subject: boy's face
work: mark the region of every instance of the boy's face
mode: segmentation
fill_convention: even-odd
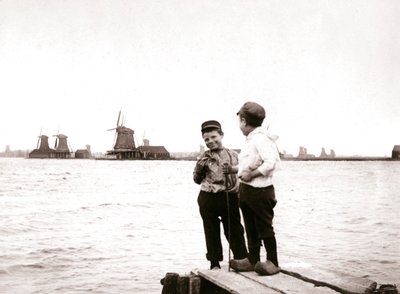
[[[239,122],[239,127],[243,134],[246,136],[248,135],[248,130],[247,126],[246,121],[245,119],[240,117],[241,116],[238,116]]]
[[[214,131],[206,132],[202,135],[204,141],[206,145],[210,150],[214,150],[222,148],[222,143],[223,135],[219,134],[220,133],[216,130],[212,130]]]

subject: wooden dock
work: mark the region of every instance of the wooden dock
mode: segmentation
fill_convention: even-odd
[[[337,293],[354,294],[368,294],[377,293],[394,294],[398,293],[397,289],[395,285],[382,285],[378,288],[378,283],[367,278],[355,277],[334,271],[313,266],[306,266],[299,264],[288,264],[282,266],[282,271],[278,274],[270,276],[261,276],[254,272],[243,272],[239,273],[224,267],[219,270],[205,270],[199,269],[193,270],[189,276],[184,277],[180,277],[176,274],[175,280],[177,284],[165,281],[164,282],[163,294],[196,294],[213,293],[226,294],[230,293],[235,294],[276,294],[280,293],[287,294],[305,294],[309,293],[322,294],[333,294]],[[169,283],[169,286],[164,286]]]

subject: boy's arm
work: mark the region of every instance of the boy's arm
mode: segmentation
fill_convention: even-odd
[[[247,182],[256,177],[261,176],[265,176],[273,170],[275,169],[276,165],[276,161],[277,161],[274,148],[276,147],[269,141],[255,141],[255,146],[260,155],[263,163],[254,170],[247,170],[243,171],[239,177],[242,180]]]
[[[201,183],[205,176],[205,170],[204,166],[199,163],[199,160],[196,164],[196,165],[193,172],[193,179],[196,184],[201,184]]]
[[[277,160],[274,148],[276,148],[276,146],[272,143],[268,141],[257,141],[255,142],[255,146],[258,151],[261,158],[263,162],[256,170],[255,168],[253,175],[256,176],[263,175],[265,176],[273,170],[275,169]]]
[[[198,159],[195,166],[193,173],[193,179],[195,183],[200,184],[206,176],[207,169],[207,165],[209,158],[210,160],[209,154],[205,153],[204,153],[202,158]]]
[[[242,181],[248,182],[252,179],[261,175],[262,175],[258,168],[250,171],[248,170],[243,171],[239,177],[239,179],[244,180]]]

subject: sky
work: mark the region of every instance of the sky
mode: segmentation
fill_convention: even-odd
[[[50,147],[54,144],[54,134],[61,133],[67,135],[71,147],[75,150],[90,144],[94,152],[105,152],[113,147],[114,133],[106,130],[116,126],[119,110],[123,113],[125,126],[134,130],[136,142],[140,145],[143,138],[149,139],[151,145],[163,145],[171,152],[197,151],[202,143],[200,124],[209,119],[219,120],[225,133],[224,145],[229,148],[240,148],[245,139],[238,127],[237,111],[245,101],[256,101],[265,107],[267,115],[263,125],[279,137],[277,143],[281,151],[296,155],[302,145],[318,157],[322,147],[335,150],[337,155],[390,156],[393,146],[400,143],[400,2],[396,0],[350,0],[270,1],[205,0],[201,1],[155,0],[50,0],[0,0],[0,151],[8,145],[13,149],[35,149],[39,134],[49,135]]]

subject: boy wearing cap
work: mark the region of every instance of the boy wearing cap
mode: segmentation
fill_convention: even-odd
[[[201,126],[202,137],[208,149],[197,162],[193,174],[194,182],[201,185],[198,201],[201,218],[202,216],[207,252],[206,257],[210,262],[210,269],[220,269],[219,262],[223,260],[223,253],[220,232],[220,222],[222,222],[225,236],[230,244],[235,259],[244,259],[247,255],[247,251],[244,236],[244,229],[240,221],[240,214],[238,200],[238,182],[236,174],[224,174],[222,169],[224,165],[238,165],[238,156],[236,152],[223,147],[222,140],[224,134],[218,121],[213,120],[204,122]]]
[[[253,102],[246,102],[241,108],[237,114],[239,117],[239,126],[242,132],[246,137],[246,141],[239,155],[239,163],[237,167],[226,167],[223,172],[238,172],[238,176],[240,180],[239,192],[240,200],[240,207],[243,215],[245,226],[249,252],[248,257],[240,260],[230,260],[230,266],[237,271],[249,271],[253,270],[262,275],[270,275],[278,273],[280,270],[278,262],[277,247],[273,225],[274,208],[277,202],[275,196],[274,187],[272,181],[272,177],[275,170],[280,159],[278,150],[275,143],[276,137],[271,135],[261,126],[265,117],[265,109],[260,105]],[[267,258],[266,262],[260,262],[260,250],[261,242],[263,242],[267,253]]]

